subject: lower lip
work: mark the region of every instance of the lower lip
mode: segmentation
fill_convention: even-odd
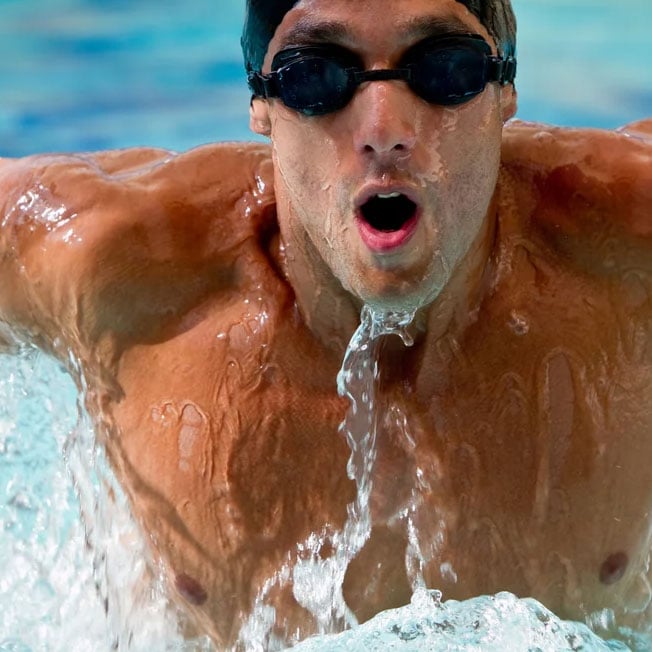
[[[415,231],[419,220],[419,214],[415,211],[415,215],[411,218],[399,229],[395,231],[383,231],[375,229],[358,214],[356,221],[362,240],[369,249],[376,253],[394,253],[398,249],[407,243]]]

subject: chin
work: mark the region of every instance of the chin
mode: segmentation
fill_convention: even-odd
[[[436,300],[445,286],[448,278],[447,270],[431,259],[426,264],[423,260],[419,263],[392,269],[382,269],[366,267],[355,271],[350,270],[344,286],[361,301],[377,310],[410,312],[421,309]]]
[[[410,296],[376,296],[366,299],[365,303],[371,307],[374,312],[414,313],[428,305],[432,301],[422,297]]]
[[[376,312],[414,312],[426,306],[434,301],[440,293],[440,289],[430,286],[426,288],[422,286],[416,287],[405,282],[402,287],[368,288],[359,288],[355,293],[363,303],[367,304]]]

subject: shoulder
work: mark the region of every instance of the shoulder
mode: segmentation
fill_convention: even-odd
[[[139,148],[95,153],[39,155],[15,160],[0,159],[0,272],[11,281],[11,297],[0,297],[0,321],[31,326],[44,334],[79,329],[93,339],[108,326],[130,332],[140,324],[156,323],[162,315],[182,312],[223,283],[239,249],[261,239],[261,233],[275,227],[272,171],[269,148],[260,144],[229,143],[203,146],[181,154],[158,149]]]
[[[20,223],[33,222],[34,227],[44,218],[50,218],[50,230],[55,226],[52,222],[61,211],[78,218],[90,211],[106,208],[121,208],[126,210],[113,214],[113,226],[117,227],[121,217],[128,221],[165,214],[170,219],[190,208],[194,209],[200,218],[208,210],[215,219],[250,194],[265,202],[273,202],[269,148],[263,145],[248,143],[226,143],[203,146],[180,154],[160,149],[138,148],[92,153],[38,155],[14,160],[0,159],[0,215],[23,214]]]
[[[39,155],[13,160],[0,158],[0,222],[5,253],[10,239],[13,252],[22,255],[33,245],[65,248],[73,240],[86,246],[80,247],[81,251],[97,252],[100,244],[122,239],[121,246],[167,231],[170,236],[178,229],[197,236],[219,231],[234,238],[248,237],[270,213],[266,208],[274,204],[272,169],[268,147],[259,144],[228,143],[202,146],[181,154],[159,149],[141,148],[92,153]],[[223,237],[215,246],[226,244]],[[245,214],[249,219],[237,219]]]
[[[607,247],[622,263],[627,256],[652,262],[652,118],[612,131],[555,127],[516,121],[509,124],[504,131],[500,187],[504,204],[520,215],[523,228],[545,239],[547,243],[563,254],[583,261],[590,266],[598,265]]]

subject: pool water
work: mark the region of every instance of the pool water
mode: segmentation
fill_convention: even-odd
[[[153,144],[181,151],[207,141],[251,139],[247,126],[248,92],[244,84],[238,41],[243,9],[240,0],[170,0],[166,3],[143,0],[0,0],[0,156],[19,156],[42,151],[73,151]],[[0,356],[0,652],[108,650],[116,644],[124,650],[206,649],[204,640],[185,647],[177,632],[177,615],[154,580],[142,583],[144,594],[125,600],[126,589],[148,573],[144,567],[124,565],[125,559],[137,559],[143,544],[128,517],[118,490],[114,501],[106,501],[96,487],[111,481],[96,463],[89,428],[77,407],[77,387],[52,361],[33,351],[20,356]],[[652,114],[652,45],[647,26],[652,24],[652,3],[647,0],[516,0],[514,4],[519,20],[519,118],[560,124],[612,128]],[[404,644],[418,640],[409,612],[407,621],[392,621]],[[116,634],[115,621],[128,619],[131,612],[140,619],[134,640],[123,639],[135,630]],[[86,548],[85,542],[102,540],[103,558],[94,557]],[[112,586],[94,587],[103,567],[112,575]],[[322,644],[320,649],[355,649],[350,641]],[[516,614],[523,604],[505,601],[502,607]],[[526,632],[529,610],[513,631]],[[497,607],[493,603],[479,606],[492,617]],[[80,493],[85,526],[78,518]],[[372,649],[360,638],[360,649]],[[108,618],[104,601],[111,601]]]
[[[252,139],[247,123],[248,95],[238,42],[244,6],[242,0],[169,0],[164,4],[151,0],[0,0],[0,156],[16,156],[43,151],[76,151],[152,144],[181,151],[208,141]],[[560,124],[612,128],[652,114],[652,39],[648,36],[652,17],[652,3],[646,0],[514,0],[514,7],[519,21],[517,86],[520,94],[519,118]]]

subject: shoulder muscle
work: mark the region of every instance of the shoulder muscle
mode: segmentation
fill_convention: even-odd
[[[105,327],[128,331],[180,308],[180,296],[189,301],[210,290],[197,281],[206,265],[216,268],[212,283],[219,283],[220,267],[229,264],[224,255],[259,227],[254,221],[265,211],[254,211],[251,220],[237,219],[249,207],[273,202],[268,167],[268,150],[262,145],[207,145],[180,155],[153,149],[124,150],[94,154],[37,156],[13,161],[0,160],[0,274],[4,280],[0,289],[0,321],[18,331],[51,340],[56,333],[73,340],[96,339]]]
[[[557,249],[597,267],[606,254],[605,248],[622,263],[634,262],[652,268],[652,120],[646,120],[616,131],[560,128],[517,121],[506,128],[503,149],[503,170],[519,195],[519,203],[527,205],[527,212],[531,227],[544,235]]]

